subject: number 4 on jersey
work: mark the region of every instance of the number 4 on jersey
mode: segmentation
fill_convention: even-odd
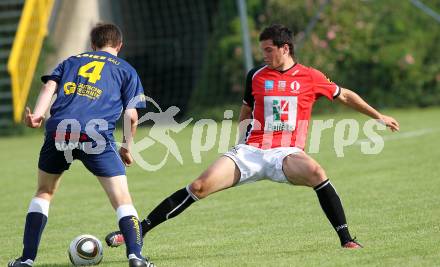
[[[101,79],[101,72],[104,66],[105,62],[97,61],[92,61],[85,65],[81,66],[77,74],[88,79],[91,83],[95,83],[99,80]]]

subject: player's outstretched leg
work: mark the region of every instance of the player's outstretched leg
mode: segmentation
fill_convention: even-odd
[[[154,264],[150,262],[141,255],[141,252],[143,244],[142,237],[142,231],[137,212],[132,204],[131,197],[128,190],[127,179],[125,175],[119,175],[121,176],[107,177],[97,177],[107,194],[112,205],[116,211],[121,235],[123,236],[126,241],[126,254],[129,261],[129,267],[154,267]]]
[[[176,216],[182,212],[193,203],[199,199],[190,191],[189,186],[187,186],[175,192],[167,198],[160,203],[141,223],[142,230],[143,236],[150,230],[156,226],[164,221]],[[124,244],[124,238],[121,231],[116,231],[107,235],[105,239],[106,243],[111,247],[117,247]]]
[[[141,222],[143,235],[147,234],[152,229],[163,222],[180,214],[193,203],[198,200],[204,198],[213,193],[230,187],[237,183],[240,177],[240,172],[238,168],[230,158],[225,156],[221,157],[215,162],[198,178],[189,185],[175,192],[163,201]],[[108,234],[105,239],[108,246],[113,247],[117,247],[124,244],[124,238],[119,230]]]
[[[327,178],[326,180],[314,187],[314,189],[318,197],[321,206],[324,212],[339,236],[341,243],[342,248],[352,248],[350,249],[362,248],[361,244],[350,236],[346,219],[343,207],[340,199],[336,191],[330,181]]]
[[[361,244],[351,237],[348,228],[347,222],[341,201],[336,191],[326,176],[325,172],[318,163],[306,154],[304,153],[300,153],[298,154],[290,155],[285,158],[283,162],[283,169],[287,177],[293,184],[313,187],[316,193],[322,208],[328,219],[337,233],[343,248],[362,248]]]
[[[23,249],[21,257],[11,261],[8,263],[8,267],[27,267],[32,266],[36,258],[40,240],[48,218],[50,202],[58,186],[61,174],[49,174],[39,169],[38,176],[38,187],[34,198],[31,200],[26,218],[26,220],[23,238]]]

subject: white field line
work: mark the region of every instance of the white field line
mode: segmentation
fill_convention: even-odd
[[[380,138],[366,139],[361,139],[359,140],[354,144],[359,145],[364,142],[372,142],[379,141],[381,137],[384,141],[392,140],[396,140],[410,138],[421,136],[425,135],[430,133],[439,131],[439,129],[425,128],[427,129],[424,129],[413,131],[398,133],[393,134],[391,135],[381,136]]]

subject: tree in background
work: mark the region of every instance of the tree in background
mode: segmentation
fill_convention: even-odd
[[[327,72],[334,80],[347,87],[354,88],[374,104],[381,107],[386,106],[394,107],[435,105],[440,103],[440,48],[438,44],[440,39],[440,25],[430,17],[414,7],[409,1],[356,1],[340,0],[332,2],[327,6],[315,28],[305,42],[298,55],[302,63],[314,66]],[[297,7],[288,4],[285,0],[273,0],[268,6],[267,13],[280,14],[280,20],[289,25],[295,25],[298,16],[301,25],[304,21],[302,15],[307,14],[310,20],[310,14],[314,12],[321,1],[303,1]],[[433,9],[440,10],[440,1],[437,2]],[[271,20],[278,20],[277,16],[271,16]]]
[[[324,0],[291,1],[287,0],[247,0],[249,24],[254,56],[257,65],[261,63],[261,55],[258,48],[258,34],[264,27],[273,23],[282,23],[294,30],[296,42],[304,38],[301,49],[297,53],[298,60],[303,64],[313,66],[323,71],[336,82],[343,86],[354,89],[374,105],[380,107],[389,107],[426,106],[440,104],[440,24],[414,6],[408,1],[364,1],[334,0],[329,3],[321,14],[317,23],[308,36],[304,36],[304,30]],[[236,10],[233,6],[235,1],[220,1],[220,8],[227,4],[230,11],[228,20],[215,18],[213,25],[214,31],[210,40],[210,47],[207,58],[199,88],[210,88],[202,95],[196,93],[197,99],[210,97],[209,106],[215,103],[224,104],[241,97],[245,72],[243,62],[240,25]],[[221,72],[226,79],[216,82],[212,82],[213,72]],[[440,1],[429,1],[430,8],[440,11]],[[210,80],[210,87],[203,87]]]

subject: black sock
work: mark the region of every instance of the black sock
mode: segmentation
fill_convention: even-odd
[[[183,188],[177,191],[163,201],[141,222],[143,235],[145,236],[146,233],[161,223],[180,214],[182,212],[198,199],[193,195],[188,188]]]
[[[328,179],[317,186],[313,188],[317,194],[320,204],[322,208],[328,219],[336,231],[340,239],[342,245],[343,245],[352,239],[349,232],[345,215],[342,205],[341,201],[334,188]]]

